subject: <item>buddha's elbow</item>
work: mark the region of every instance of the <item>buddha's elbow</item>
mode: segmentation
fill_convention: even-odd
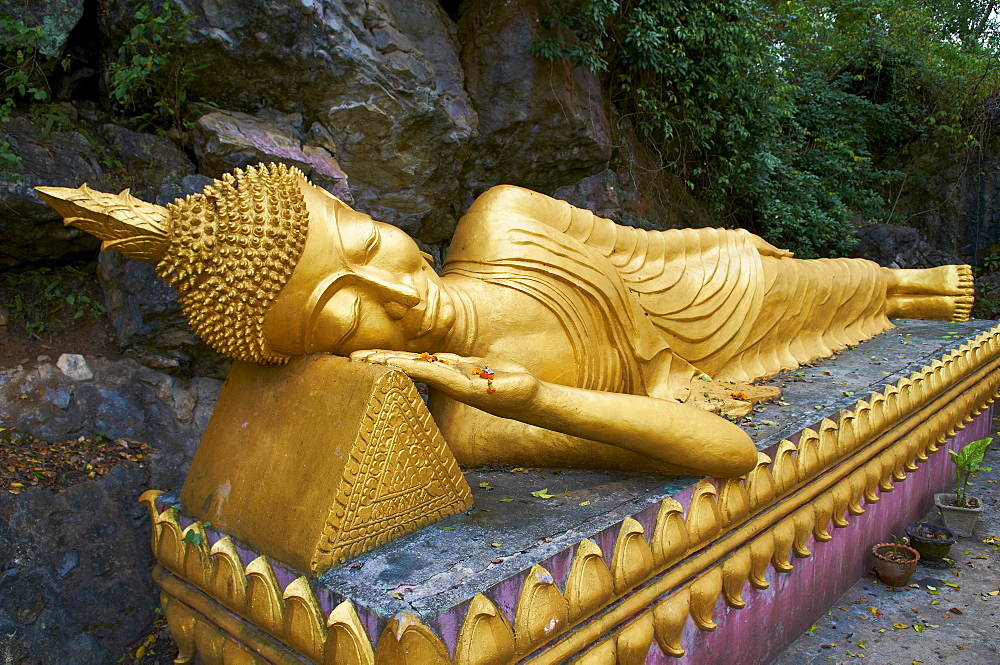
[[[702,471],[712,477],[721,478],[738,477],[747,474],[756,467],[758,456],[756,448],[751,438],[743,430],[733,426],[739,432],[734,432],[724,440],[714,442],[715,454],[706,457]]]

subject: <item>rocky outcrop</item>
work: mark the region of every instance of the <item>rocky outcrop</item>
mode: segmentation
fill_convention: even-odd
[[[254,166],[260,163],[282,163],[300,169],[312,183],[325,188],[342,200],[349,203],[353,201],[347,182],[347,176],[341,169],[331,151],[333,139],[320,123],[313,123],[308,133],[313,144],[305,142],[301,139],[303,118],[300,114],[284,114],[265,108],[255,116],[233,111],[214,110],[199,117],[195,130],[195,149],[202,172],[209,175],[216,175],[249,165]]]
[[[21,162],[16,171],[0,173],[0,269],[34,263],[60,261],[95,255],[100,243],[97,239],[73,227],[64,226],[60,217],[36,196],[33,187],[40,185],[76,187],[84,183],[101,191],[114,191],[129,187],[137,194],[152,201],[169,200],[205,186],[189,180],[195,172],[195,166],[169,137],[134,131],[107,121],[106,117],[88,108],[84,118],[72,104],[62,104],[48,109],[49,118],[32,118],[27,115],[15,115],[0,128],[0,142],[7,141]],[[52,125],[73,130],[53,129]]]
[[[54,362],[42,357],[38,363],[0,372],[0,420],[42,439],[60,441],[104,431],[107,437],[144,441],[156,449],[149,470],[130,464],[115,467],[104,476],[70,486],[63,492],[35,486],[16,495],[0,492],[0,662],[33,665],[52,663],[113,663],[150,622],[158,600],[151,577],[152,559],[147,512],[135,502],[145,489],[179,487],[221,388],[221,381],[203,378],[186,381],[143,367],[131,360],[111,361],[65,353]]]
[[[927,268],[964,262],[956,255],[936,249],[926,242],[920,232],[913,228],[889,224],[875,224],[860,228],[856,234],[859,241],[852,252],[856,258],[866,258],[886,267],[897,268]]]
[[[915,229],[927,244],[954,260],[963,263],[979,264],[986,256],[1000,255],[1000,97],[995,96],[985,101],[975,129],[979,146],[957,146],[952,142],[933,143],[911,154],[904,181],[894,185],[888,196],[894,201],[893,212],[903,220],[906,226]],[[934,164],[934,171],[926,171],[925,164]]]
[[[150,622],[157,602],[150,571],[149,524],[145,509],[136,503],[139,495],[150,482],[145,472],[134,465],[116,467],[103,477],[69,487],[63,494],[45,488],[28,488],[18,496],[0,492],[0,632],[0,662],[21,665],[44,665],[50,663],[113,663]]]
[[[109,361],[104,359],[67,354],[54,361],[43,356],[38,363],[0,372],[0,418],[5,423],[39,438],[52,441],[62,441],[103,431],[109,437],[145,442],[155,449],[152,483],[154,487],[179,486],[213,408],[223,382],[202,376],[187,380],[155,371],[132,360]]]
[[[83,16],[85,0],[34,0],[29,3],[24,3],[20,9],[23,13],[22,17],[26,26],[41,29],[41,38],[37,43],[41,55],[47,58],[56,58],[64,51],[71,32]],[[21,46],[35,46],[35,43],[25,43],[14,35],[0,33],[1,37],[7,42]],[[4,7],[4,12],[17,16],[18,12],[9,5]],[[50,68],[55,63],[49,63]]]
[[[105,187],[104,176],[96,151],[87,136],[77,131],[51,131],[47,135],[26,116],[15,116],[0,128],[0,142],[9,141],[12,150],[22,161],[17,173],[0,173],[0,234],[3,238],[0,248],[0,269],[27,263],[63,259],[82,253],[93,253],[100,244],[96,239],[77,229],[64,226],[60,217],[37,197],[32,188],[37,185],[76,186],[85,181],[96,187]]]
[[[223,380],[232,361],[215,351],[193,333],[177,303],[175,291],[156,275],[153,265],[131,260],[116,252],[104,252],[98,257],[97,276],[104,295],[104,304],[119,343],[126,347],[125,353],[147,367],[170,372],[182,376],[201,376]]]
[[[196,167],[173,141],[163,135],[137,132],[115,124],[108,123],[97,126],[97,131],[106,143],[110,162],[116,162],[115,168],[120,169],[114,179],[124,183],[137,195],[155,202],[171,195],[179,189],[182,195],[192,192],[184,190],[193,187],[197,187],[197,181],[189,182],[186,187],[180,183],[196,173]]]
[[[208,98],[223,108],[247,113],[269,108],[288,114],[300,113],[308,133],[318,123],[320,133],[331,138],[337,162],[350,177],[352,196],[360,209],[418,235],[425,224],[437,227],[458,194],[458,174],[477,122],[464,89],[453,24],[434,0],[374,0],[363,4],[341,0],[275,3],[262,0],[231,0],[227,2],[184,0],[181,4],[191,17],[186,58],[206,66],[191,85],[190,98]],[[140,0],[105,1],[102,27],[111,50],[128,27]],[[304,145],[323,148],[315,138]]]
[[[548,193],[605,170],[612,156],[612,140],[604,95],[597,77],[587,70],[564,61],[546,62],[530,55],[531,46],[541,37],[541,20],[544,10],[538,3],[515,2],[499,3],[477,0],[463,3],[458,34],[462,43],[462,62],[469,91],[479,116],[478,136],[474,139],[464,176],[468,195],[472,197],[498,183],[515,184]]]

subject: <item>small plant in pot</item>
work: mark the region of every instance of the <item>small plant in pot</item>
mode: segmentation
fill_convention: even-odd
[[[940,525],[924,522],[908,524],[905,529],[910,546],[917,550],[924,565],[935,568],[951,567],[944,560],[948,555],[951,546],[955,543],[954,534],[946,527]]]
[[[897,537],[893,535],[893,543],[881,543],[874,546],[873,550],[876,571],[879,577],[886,585],[894,587],[903,587],[907,585],[915,571],[921,555],[914,549],[902,544]]]
[[[935,503],[946,526],[958,537],[971,537],[978,517],[982,511],[982,502],[978,497],[967,496],[967,487],[971,485],[969,478],[974,474],[983,471],[989,471],[993,468],[981,466],[987,448],[992,441],[992,436],[966,444],[959,453],[949,449],[951,459],[955,466],[955,476],[956,480],[955,493],[935,493]]]

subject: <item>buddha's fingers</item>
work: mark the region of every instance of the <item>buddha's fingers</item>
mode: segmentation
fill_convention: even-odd
[[[365,350],[359,350],[351,353],[349,359],[354,362],[365,362],[371,364],[387,364],[388,358],[405,357],[415,357],[421,355],[407,352],[377,349],[369,349]]]
[[[474,377],[471,371],[465,371],[465,366],[471,367],[470,363],[450,361],[431,354],[380,350],[363,350],[352,353],[350,357],[351,361],[390,366],[401,370],[413,379],[424,382],[450,393],[456,389],[466,388],[472,381]]]
[[[493,358],[462,356],[452,353],[440,352],[432,354],[431,358],[441,362],[452,363],[470,371],[477,368],[503,373],[517,374],[528,373],[528,370],[524,366],[510,361]]]
[[[490,364],[484,358],[480,357],[461,356],[457,354],[445,352],[437,352],[431,355],[438,360],[458,365],[481,366],[485,364]]]
[[[352,352],[350,360],[391,366],[400,369],[412,379],[423,382],[456,400],[502,417],[519,419],[520,410],[531,401],[538,388],[539,380],[522,367],[513,363],[501,362],[491,365],[489,360],[480,358],[468,358],[451,354],[414,353],[378,350]]]

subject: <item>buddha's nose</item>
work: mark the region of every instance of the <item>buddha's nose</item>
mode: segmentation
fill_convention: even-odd
[[[421,301],[420,295],[414,286],[399,279],[387,279],[381,276],[359,271],[358,274],[367,282],[376,287],[382,297],[386,300],[387,311],[391,317],[395,315],[389,310],[390,306],[396,309],[403,307],[400,317],[408,310],[418,305]]]

